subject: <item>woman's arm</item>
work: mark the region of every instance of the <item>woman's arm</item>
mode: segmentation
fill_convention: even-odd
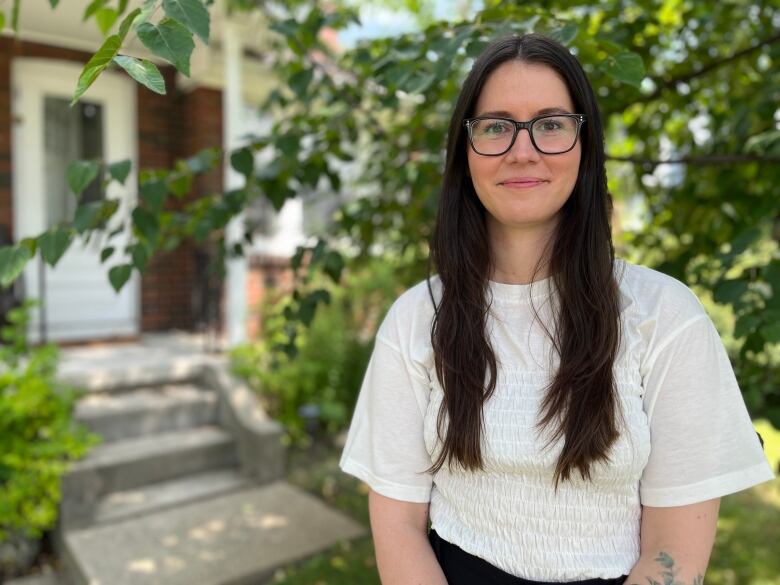
[[[408,502],[397,500],[383,496],[371,489],[369,493],[369,512],[378,569],[382,585],[446,585],[447,581],[430,545],[427,535],[429,504]]]
[[[704,577],[715,538],[720,498],[716,498],[695,504],[672,507],[643,507],[640,538],[640,558],[625,581],[625,585],[662,585],[668,583],[683,585],[700,585],[704,583]]]

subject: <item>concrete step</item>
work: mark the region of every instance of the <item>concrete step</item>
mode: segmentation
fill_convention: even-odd
[[[253,486],[255,482],[239,473],[238,469],[226,469],[193,474],[183,478],[110,494],[100,500],[95,509],[94,522],[98,524],[112,522],[155,512],[222,494]]]
[[[181,384],[167,384],[155,387],[146,387],[119,393],[97,393],[86,395],[76,405],[74,417],[94,432],[102,436],[106,443],[139,436],[212,424],[216,421],[217,394],[213,391],[204,389],[196,385],[183,383]]]
[[[230,434],[216,426],[205,426],[195,428],[155,434],[104,444],[96,447],[85,458],[74,463],[62,481],[61,520],[65,528],[81,525],[92,518],[98,501],[109,494],[182,477],[194,473],[223,468],[234,467],[238,464],[238,455],[234,440]]]
[[[276,569],[321,551],[345,539],[351,539],[367,534],[364,527],[340,513],[330,509],[317,499],[283,481],[251,488],[143,516],[65,533],[64,563],[71,585],[255,585],[271,577]]]
[[[144,335],[144,343],[119,343],[63,348],[57,374],[59,380],[90,392],[109,392],[144,386],[195,381],[201,374],[205,364],[222,362],[222,357],[204,354],[201,348],[187,344],[168,344],[162,337],[160,343],[151,343],[153,336]]]

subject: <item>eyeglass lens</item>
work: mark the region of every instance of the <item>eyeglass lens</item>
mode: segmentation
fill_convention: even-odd
[[[551,154],[566,152],[573,147],[577,137],[578,129],[578,122],[574,118],[563,116],[548,116],[536,120],[531,127],[532,139],[538,149],[544,153]],[[509,150],[515,133],[515,125],[510,121],[503,119],[486,119],[474,120],[471,126],[471,140],[474,148],[479,154],[492,155],[501,154]]]

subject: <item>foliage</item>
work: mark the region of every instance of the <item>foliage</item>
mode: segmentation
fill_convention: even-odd
[[[357,20],[351,8],[323,9],[317,0],[299,0],[289,7],[251,0],[233,0],[232,9],[262,10],[270,25],[268,35],[279,85],[262,107],[277,120],[268,135],[254,137],[230,156],[231,165],[246,178],[244,188],[200,199],[175,212],[163,206],[166,199],[183,197],[190,189],[194,175],[211,169],[220,159],[218,151],[206,151],[167,170],[140,171],[140,204],[131,217],[135,241],[123,251],[127,258],[108,272],[112,285],[121,289],[133,270],[144,270],[150,256],[160,249],[170,249],[186,238],[204,239],[216,233],[223,258],[242,253],[243,242],[225,242],[223,227],[257,197],[267,197],[276,209],[303,191],[334,191],[350,199],[337,214],[333,231],[294,257],[294,263],[338,281],[344,266],[360,266],[376,255],[401,259],[397,272],[398,283],[411,284],[424,273],[439,188],[447,123],[462,79],[472,60],[492,37],[512,32],[539,31],[555,36],[577,54],[595,87],[605,119],[611,189],[626,217],[633,208],[635,221],[624,221],[617,242],[620,253],[713,293],[714,301],[730,308],[735,321],[732,358],[751,411],[780,424],[780,364],[780,249],[780,194],[780,138],[775,114],[780,77],[780,41],[778,4],[767,0],[720,3],[714,11],[709,4],[687,0],[608,0],[598,3],[564,0],[515,3],[487,0],[473,18],[432,23],[423,31],[358,44],[353,50],[337,54],[320,39],[324,28],[340,28]],[[203,36],[208,4],[198,0],[180,0],[188,15],[175,12],[170,1],[145,0],[142,11],[131,20],[118,5],[116,21],[125,16],[116,33],[108,26],[106,44],[85,69],[77,93],[120,55],[123,36],[134,33],[154,52],[152,38],[178,39],[155,53],[186,74],[193,35]],[[78,234],[85,238],[115,212],[102,202],[80,222],[56,226],[48,233],[0,250],[0,282],[9,282],[39,249],[51,265]],[[295,332],[325,297],[304,278],[286,313]],[[296,344],[290,339],[280,345],[292,356]],[[157,26],[158,36],[141,32]]]
[[[389,305],[398,292],[391,265],[376,263],[361,272],[348,274],[345,286],[319,290],[330,298],[330,303],[317,311],[308,327],[300,326],[294,337],[297,349],[294,357],[269,351],[274,344],[287,341],[289,321],[285,314],[292,299],[280,293],[263,306],[261,316],[263,334],[261,339],[234,349],[232,353],[232,364],[235,372],[246,380],[257,393],[269,414],[284,424],[289,442],[305,445],[310,439],[301,409],[315,407],[322,432],[331,437],[346,426],[354,407],[370,354],[375,330]]]
[[[98,441],[98,437],[73,424],[71,414],[79,393],[58,383],[55,378],[58,355],[56,346],[48,345],[31,348],[27,346],[26,335],[30,307],[34,304],[28,300],[24,306],[11,310],[7,316],[11,324],[2,330],[4,345],[0,347],[0,542],[12,533],[19,532],[33,538],[38,538],[57,521],[60,496],[60,477],[67,471],[68,462],[80,458]]]

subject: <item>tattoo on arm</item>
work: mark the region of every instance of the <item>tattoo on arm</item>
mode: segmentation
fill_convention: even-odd
[[[663,567],[660,576],[662,580],[658,580],[650,577],[646,577],[647,585],[689,585],[683,581],[675,579],[680,570],[675,568],[675,561],[670,555],[664,552],[660,552],[658,556],[655,560]],[[693,580],[690,585],[703,585],[704,581],[703,575],[699,574]],[[641,585],[637,583],[624,584],[627,585]]]

